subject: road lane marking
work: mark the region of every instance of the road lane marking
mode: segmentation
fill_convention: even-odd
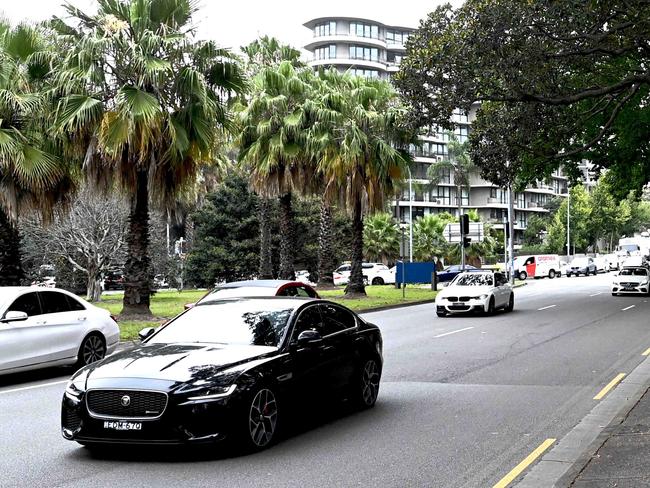
[[[555,305],[551,305],[543,307],[538,309],[538,311],[540,311],[552,308],[558,306],[554,304]]]
[[[650,348],[649,348],[641,354],[644,356],[649,356],[650,354]]]
[[[547,450],[550,446],[557,441],[553,438],[547,439],[528,456],[496,484],[492,488],[505,488],[515,479],[531,464]]]
[[[600,292],[593,294],[589,295],[590,297],[594,297],[599,295],[603,293],[604,292]]]
[[[0,394],[3,394],[15,392],[28,390],[37,388],[50,386],[60,384],[67,383],[68,380],[65,380],[61,381],[53,382],[42,384],[25,387],[18,388],[7,390],[0,391]]]
[[[473,327],[467,327],[462,329],[461,329],[445,333],[434,336],[434,338],[438,338],[453,334],[464,331],[469,330],[475,328]]]
[[[629,306],[620,310],[625,311],[635,307],[635,305],[630,305],[632,306]]]
[[[625,373],[620,373],[596,395],[593,399],[596,400],[600,400],[623,379],[626,375]]]

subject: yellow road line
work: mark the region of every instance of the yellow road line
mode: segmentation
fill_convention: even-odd
[[[650,348],[649,348],[641,354],[644,356],[649,356],[650,354]]]
[[[593,399],[595,400],[599,400],[601,399],[612,389],[626,376],[625,373],[620,373],[596,395]]]
[[[505,488],[531,464],[549,448],[557,440],[552,438],[546,439],[546,440],[504,477],[497,483],[492,488]]]

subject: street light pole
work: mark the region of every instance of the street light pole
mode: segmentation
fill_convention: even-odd
[[[567,184],[567,193],[568,197],[567,202],[567,260],[570,260],[571,253],[570,250],[570,188]]]
[[[515,235],[514,226],[514,208],[512,184],[510,182],[507,189],[508,195],[508,208],[509,236],[508,255],[509,253],[510,267],[509,279],[512,285],[515,279],[514,272],[515,274],[514,265],[514,233]]]
[[[409,262],[413,262],[413,218],[412,203],[413,199],[412,188],[412,179],[410,167],[407,166],[409,177],[409,210],[410,214],[409,219]]]

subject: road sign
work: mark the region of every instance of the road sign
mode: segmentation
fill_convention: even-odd
[[[443,236],[448,243],[461,243],[461,229],[459,223],[448,223],[443,230]],[[471,243],[477,242],[481,242],[485,239],[483,222],[469,222],[469,233],[465,236],[471,238]]]

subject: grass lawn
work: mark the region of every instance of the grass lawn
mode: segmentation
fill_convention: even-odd
[[[327,290],[320,290],[319,294],[324,298],[340,303],[356,311],[382,306],[421,301],[435,298],[436,292],[431,291],[430,288],[406,287],[405,299],[402,298],[402,290],[386,285],[384,286],[366,286],[367,298],[349,300],[342,298],[344,294],[343,287]],[[172,291],[157,292],[151,299],[151,309],[156,321],[119,321],[122,340],[136,340],[138,331],[147,327],[155,327],[182,311],[186,303],[195,302],[205,294],[206,290],[187,290],[182,292]],[[118,315],[122,308],[123,293],[111,295],[102,295],[102,302],[96,303],[96,305],[109,311],[114,315]]]

